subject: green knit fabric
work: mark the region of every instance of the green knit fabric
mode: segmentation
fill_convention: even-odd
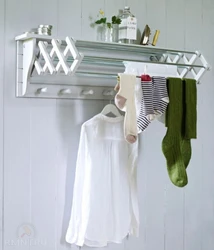
[[[182,154],[185,167],[186,168],[188,167],[192,154],[191,142],[190,139],[184,139],[182,136],[182,139],[180,143],[181,151]]]
[[[181,149],[185,166],[187,168],[189,164],[192,155],[191,140],[192,139],[196,139],[197,137],[197,92],[196,81],[193,79],[184,79],[183,82],[183,112],[184,110],[183,116],[182,137],[183,139],[181,143]]]
[[[170,102],[167,109],[166,114],[166,123],[168,128],[165,136],[162,142],[162,149],[167,162],[167,168],[169,176],[173,184],[179,187],[182,187],[188,184],[188,179],[184,162],[181,149],[182,135],[182,129],[183,107],[183,84],[181,79],[177,78],[168,78],[167,83],[168,91]]]
[[[196,81],[193,79],[185,79],[183,80],[184,94],[183,92],[184,98],[184,111],[185,111],[183,124],[183,137],[186,139],[192,139],[197,138],[197,126],[196,128],[197,122],[197,94]]]
[[[197,103],[197,94],[196,81],[191,79],[186,79],[182,80],[177,78],[168,78],[167,84],[170,102],[167,109],[166,116],[166,126],[168,127],[166,135],[163,140],[162,145],[162,149],[167,161],[167,167],[169,176],[173,184],[179,187],[185,186],[188,182],[187,174],[185,170],[189,164],[192,154],[191,143],[190,139],[197,137],[197,130],[196,126],[197,122],[197,111],[196,107]]]

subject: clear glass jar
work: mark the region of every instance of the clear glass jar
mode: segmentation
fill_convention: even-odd
[[[109,42],[116,42],[117,44],[118,40],[118,30],[119,32],[118,24],[112,24],[112,27],[110,28],[106,25],[108,24],[101,24],[103,25],[98,25],[97,28],[97,36],[96,40],[98,41]]]
[[[119,15],[119,17],[122,21],[120,25],[119,26],[119,43],[125,43],[132,44],[134,43],[136,39],[136,35],[135,34],[135,39],[128,39],[126,33],[127,35],[127,19],[130,17],[136,18],[135,17],[132,13],[131,14],[130,7],[126,6],[123,11],[121,15]],[[137,31],[137,26],[136,29]]]

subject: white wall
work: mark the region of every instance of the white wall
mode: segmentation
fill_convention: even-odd
[[[70,214],[76,155],[81,124],[101,110],[104,104],[102,101],[78,101],[26,99],[15,99],[15,74],[16,52],[15,36],[40,24],[50,24],[54,26],[53,34],[61,37],[69,35],[76,38],[89,39],[94,39],[94,33],[90,26],[89,16],[95,16],[101,7],[110,15],[127,4],[131,6],[132,12],[136,14],[141,32],[146,23],[155,29],[160,28],[161,34],[158,45],[164,47],[195,50],[201,49],[211,65],[213,65],[213,48],[214,0],[92,0],[0,0],[0,184],[0,208],[0,220],[0,242],[2,250],[30,249],[29,246],[10,246],[16,240],[18,227],[24,223],[30,223],[34,226],[37,238],[46,241],[46,245],[30,247],[37,250],[48,249],[62,250],[71,248],[65,242],[64,238]],[[192,142],[193,152],[191,163],[188,169],[189,183],[187,187],[183,189],[177,188],[170,183],[166,170],[164,157],[161,151],[161,142],[166,130],[158,121],[151,124],[141,138],[141,149],[139,169],[139,190],[141,225],[140,230],[140,238],[136,239],[131,238],[120,245],[110,245],[108,249],[129,250],[214,250],[214,178],[213,155],[214,149],[213,134],[214,122],[213,109],[214,93],[213,72],[211,71],[202,79],[202,84],[198,86],[198,139]]]

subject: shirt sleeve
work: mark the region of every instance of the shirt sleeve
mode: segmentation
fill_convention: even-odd
[[[130,147],[129,152],[129,159],[128,157],[129,165],[129,175],[130,185],[132,208],[132,224],[133,226],[131,234],[135,235],[137,238],[139,235],[139,220],[140,222],[139,215],[139,206],[138,202],[137,185],[137,175],[138,155],[138,140],[133,144],[129,144]]]
[[[88,145],[85,125],[83,124],[81,128],[80,138],[78,151],[76,165],[75,178],[73,192],[73,198],[71,214],[69,225],[66,236],[66,241],[70,243],[78,244],[79,237],[81,224],[82,222],[82,207],[83,197],[84,187],[85,171],[87,159],[87,145]]]

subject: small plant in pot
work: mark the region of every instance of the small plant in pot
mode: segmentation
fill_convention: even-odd
[[[97,27],[98,39],[96,40],[100,40],[108,42],[118,42],[118,40],[119,24],[121,23],[121,19],[120,18],[116,16],[112,16],[111,21],[112,22],[107,22],[107,18],[105,16],[104,11],[100,10],[99,13],[101,16],[97,21],[96,19],[95,24],[98,25]]]

